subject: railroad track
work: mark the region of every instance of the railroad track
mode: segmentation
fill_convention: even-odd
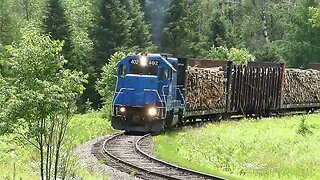
[[[101,161],[112,167],[116,168],[122,171],[133,175],[136,177],[143,179],[168,179],[172,180],[197,179],[203,180],[208,179],[223,179],[223,178],[191,170],[174,165],[163,161],[156,158],[152,155],[153,153],[152,140],[150,135],[139,136],[129,135],[125,135],[124,133],[120,133],[111,136],[106,139],[100,141],[96,143],[92,149],[92,153]]]

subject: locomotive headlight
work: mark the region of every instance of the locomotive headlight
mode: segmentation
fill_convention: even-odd
[[[153,117],[157,115],[157,109],[154,107],[152,107],[148,109],[148,115]]]
[[[126,111],[125,107],[121,107],[120,110],[121,113],[124,113]]]
[[[140,65],[142,66],[146,66],[147,64],[147,57],[143,55],[143,56],[140,57]]]

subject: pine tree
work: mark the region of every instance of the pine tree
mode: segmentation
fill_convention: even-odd
[[[162,46],[167,52],[172,53],[176,56],[192,57],[196,57],[203,56],[204,52],[209,49],[208,43],[209,19],[203,18],[206,12],[199,11],[199,9],[202,9],[205,4],[199,1],[190,1],[176,0],[172,0],[168,13],[166,23],[164,30],[164,40]]]
[[[72,62],[73,59],[71,54],[72,48],[71,34],[69,26],[62,4],[60,0],[48,0],[46,16],[44,20],[44,26],[45,32],[51,36],[53,40],[59,40],[64,41],[64,44],[62,52],[65,58],[68,62],[66,66],[66,68],[73,69],[79,69],[78,64],[78,62]]]
[[[97,16],[97,25],[96,29],[94,33],[94,38],[95,57],[96,55],[95,62],[95,66],[98,72],[100,72],[102,67],[107,61],[112,54],[118,50],[123,49],[131,43],[130,37],[130,33],[131,21],[129,21],[129,15],[126,8],[120,0],[102,0],[99,6],[99,12]]]
[[[149,47],[151,47],[151,39],[150,30],[149,26],[145,23],[144,19],[144,15],[141,9],[140,4],[138,0],[131,0],[133,1],[128,1],[127,10],[129,12],[129,16],[132,22],[130,34],[131,39],[132,43],[132,47],[137,46],[139,51],[145,50]]]
[[[183,48],[183,45],[186,44],[186,39],[187,41],[188,36],[186,28],[186,24],[185,20],[187,15],[185,10],[186,6],[185,1],[183,0],[172,0],[168,10],[166,21],[166,24],[164,30],[164,36],[162,44],[162,46],[166,52],[171,53],[172,53],[176,56],[183,56],[185,51]]]

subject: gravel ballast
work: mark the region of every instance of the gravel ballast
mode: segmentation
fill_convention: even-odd
[[[100,162],[98,160],[92,153],[91,155],[91,149],[94,144],[103,139],[107,137],[108,136],[103,136],[105,137],[100,137],[85,143],[81,145],[74,150],[74,154],[76,155],[78,159],[78,163],[83,167],[87,169],[88,169],[89,172],[94,172],[103,176],[107,178],[107,179],[116,180],[125,180],[130,179],[134,180],[139,179],[134,177],[133,177],[126,173],[120,171],[107,165],[103,164]]]

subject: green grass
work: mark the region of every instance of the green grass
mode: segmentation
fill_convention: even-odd
[[[0,136],[0,179],[13,179],[13,175],[18,179],[22,178],[25,179],[39,179],[38,169],[36,161],[36,154],[32,147],[29,144],[25,147],[20,144],[16,139],[16,135],[7,135],[3,136]],[[100,112],[94,112],[88,114],[82,115],[78,115],[74,116],[70,122],[68,129],[66,133],[66,139],[65,146],[69,148],[73,148],[83,143],[100,136],[116,132],[111,127],[110,121],[103,119]],[[89,171],[83,168],[76,164],[75,173],[80,177],[84,179],[103,179],[104,177],[100,174],[96,173],[94,170],[89,172]]]
[[[189,168],[208,173],[215,174],[231,179],[320,179],[320,114],[307,115],[304,124],[301,116],[278,118],[269,118],[258,120],[244,120],[240,122],[224,122],[217,124],[210,124],[200,128],[191,128],[176,132],[171,132],[155,137],[157,156],[163,159]]]

